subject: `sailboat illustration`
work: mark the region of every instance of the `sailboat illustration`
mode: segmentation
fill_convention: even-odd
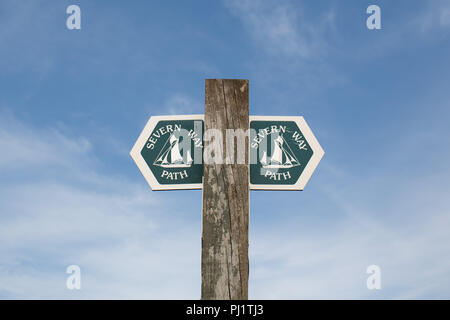
[[[264,151],[261,161],[262,167],[267,169],[272,168],[291,168],[300,165],[300,163],[294,154],[289,146],[281,135],[274,140],[274,149],[270,158],[270,161],[268,161],[266,152]],[[286,146],[287,148],[283,147]]]
[[[154,163],[154,165],[160,166],[166,168],[183,168],[190,167],[193,161],[191,156],[189,149],[186,154],[186,162],[184,162],[183,157],[180,152],[179,143],[179,137],[174,137],[173,132],[161,150]]]

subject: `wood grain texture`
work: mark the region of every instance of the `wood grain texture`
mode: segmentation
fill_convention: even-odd
[[[231,299],[241,300],[248,299],[248,288],[249,266],[248,252],[249,240],[249,180],[248,139],[246,139],[245,154],[245,164],[239,164],[208,164],[204,164],[202,222],[202,299],[210,300],[217,299],[226,300]],[[238,129],[249,130],[249,85],[248,80],[223,79],[206,79],[205,84],[205,131],[212,128],[221,130],[224,142],[223,149],[225,154],[225,129]]]

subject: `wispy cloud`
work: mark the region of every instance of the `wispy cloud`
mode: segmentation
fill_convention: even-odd
[[[41,166],[62,166],[66,168],[76,162],[80,162],[84,163],[89,157],[91,149],[91,143],[85,138],[80,138],[70,139],[55,128],[41,129],[37,132],[32,127],[28,126],[21,122],[9,111],[3,110],[0,113],[0,148],[5,151],[0,159],[0,170],[25,169],[28,171],[32,168],[38,168]]]
[[[422,34],[439,33],[443,31],[438,29],[447,29],[450,25],[450,4],[446,1],[438,0],[436,1],[428,1],[425,9],[418,13],[416,17],[412,19],[410,23],[417,26],[419,30]]]
[[[177,93],[172,95],[168,98],[164,104],[162,109],[167,113],[172,115],[181,114],[203,114],[204,104],[199,101],[197,101],[190,97],[184,94]]]
[[[450,239],[447,231],[450,226],[450,217],[445,211],[428,218],[423,217],[420,221],[404,221],[401,231],[380,220],[366,223],[346,217],[337,223],[335,228],[322,231],[309,229],[307,223],[297,224],[290,222],[298,228],[283,229],[284,236],[280,237],[279,232],[268,229],[260,230],[253,238],[254,254],[251,287],[254,298],[319,299],[356,299],[367,298],[400,299],[449,298],[449,289],[448,271],[450,267],[450,254],[447,244]],[[366,267],[373,264],[380,265],[382,273],[382,290],[369,291],[366,287]],[[359,215],[371,213],[358,212]]]
[[[267,97],[266,102],[273,98],[277,103],[286,104],[292,103],[291,98],[285,99],[293,93],[299,99],[296,108],[303,103],[312,92],[321,92],[327,88],[341,85],[347,81],[345,74],[336,69],[335,65],[329,63],[329,59],[335,52],[333,38],[337,33],[336,20],[336,7],[332,4],[327,9],[320,12],[306,8],[302,2],[296,1],[268,1],[264,0],[248,1],[224,0],[225,6],[233,16],[238,18],[242,26],[242,34],[244,38],[248,38],[251,50],[247,63],[251,71],[250,76],[258,80],[258,85],[264,87],[264,93]],[[273,90],[274,86],[278,90]]]
[[[442,26],[449,27],[450,25],[450,4],[449,7],[443,9],[441,13],[440,20],[441,27]]]
[[[198,193],[171,193],[167,195],[151,193],[146,186],[118,176],[108,177],[96,171],[96,161],[84,162],[73,160],[84,157],[97,158],[88,139],[68,137],[56,129],[37,129],[9,114],[0,118],[8,130],[0,132],[3,147],[8,149],[7,138],[14,136],[13,144],[26,146],[31,136],[39,148],[25,158],[42,149],[47,155],[35,163],[17,159],[27,165],[14,166],[12,161],[2,162],[1,171],[9,173],[9,179],[0,183],[0,298],[155,298],[200,298],[200,198]],[[300,212],[311,210],[308,206],[316,204],[314,215],[329,215],[328,209],[338,212],[325,226],[317,220],[305,219],[305,215],[294,213],[284,217],[261,218],[258,214],[252,216],[250,254],[251,260],[250,297],[267,299],[352,298],[448,298],[449,242],[450,219],[443,184],[436,184],[440,192],[428,190],[409,193],[410,204],[404,208],[403,184],[390,189],[395,201],[367,201],[361,191],[367,184],[341,171],[339,179],[331,180],[316,191],[321,202],[331,206],[319,206],[306,194]],[[72,291],[65,288],[65,267],[76,263],[82,268],[82,291]],[[382,269],[382,291],[369,291],[366,287],[366,266],[377,263]],[[73,169],[95,178],[84,179],[82,174],[63,178],[65,171]],[[381,190],[385,181],[373,179],[369,181],[371,190]],[[252,206],[255,212],[262,212],[263,201]],[[71,168],[59,165],[68,159],[73,159]],[[267,195],[251,194],[255,201]],[[432,209],[426,199],[434,199]],[[182,201],[184,210],[176,209]],[[57,177],[51,174],[52,170],[57,170]],[[337,187],[344,179],[348,183]]]
[[[322,32],[328,27],[333,24],[334,17],[333,12],[326,12],[319,20],[314,22],[307,18],[303,11],[299,7],[294,8],[292,4],[288,2],[252,1],[243,1],[227,0],[225,3],[232,13],[239,17],[246,28],[246,30],[257,43],[260,48],[274,55],[280,55],[292,58],[313,58],[321,53],[325,45]]]
[[[97,159],[88,139],[68,137],[55,128],[39,129],[19,120],[12,114],[0,113],[0,145],[3,149],[0,165],[2,176],[8,179],[0,181],[0,298],[181,298],[185,297],[198,298],[200,245],[199,238],[200,218],[187,221],[185,216],[170,203],[165,203],[163,195],[152,194],[144,182],[140,184],[118,175],[109,176],[99,173],[97,167],[101,161]],[[65,289],[65,268],[71,264],[80,265],[82,272],[82,290],[78,292]],[[191,202],[187,201],[183,207],[189,208]],[[93,161],[82,161],[89,157]]]
[[[388,178],[373,179],[381,173],[375,170],[372,177],[363,180],[346,172],[337,180],[330,174],[325,174],[327,181],[323,181],[313,191],[317,196],[313,198],[303,193],[298,208],[279,208],[283,199],[271,202],[258,195],[258,199],[254,199],[254,212],[271,212],[270,223],[264,222],[254,213],[252,218],[251,249],[252,254],[250,290],[252,298],[321,299],[423,299],[435,298],[444,299],[450,297],[450,254],[449,241],[450,215],[447,196],[450,190],[447,184],[441,183],[439,175],[447,182],[448,173],[441,172],[432,178],[428,177],[417,182],[408,182],[397,173],[391,173]],[[382,274],[382,290],[368,290],[366,286],[366,268],[373,264],[380,266]],[[283,215],[284,210],[289,210],[289,214]],[[373,196],[368,198],[368,192]]]

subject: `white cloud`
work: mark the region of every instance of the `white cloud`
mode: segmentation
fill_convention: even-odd
[[[142,178],[140,184],[116,175],[111,177],[97,172],[96,165],[101,162],[94,153],[90,143],[86,138],[72,138],[53,128],[46,129],[34,128],[11,115],[0,113],[0,140],[3,153],[0,168],[6,177],[0,181],[0,298],[65,298],[199,298],[200,242],[200,215],[195,219],[186,216],[192,211],[199,213],[201,200],[195,192],[188,197],[178,194],[185,210],[177,210],[177,203],[166,203],[165,195],[152,194]],[[66,289],[66,267],[72,264],[80,265],[82,272],[82,290],[78,292]],[[73,170],[77,174],[65,174]],[[89,157],[92,161],[81,161]],[[190,207],[197,206],[195,211]]]
[[[313,201],[314,206],[309,208],[311,202],[302,194],[303,199],[297,210],[291,210],[291,214],[285,217],[272,210],[273,217],[269,223],[261,223],[256,215],[252,218],[251,255],[250,298],[267,299],[425,299],[433,298],[448,299],[450,295],[450,233],[450,214],[446,195],[450,189],[424,193],[419,189],[413,190],[390,189],[395,199],[391,202],[384,200],[381,192],[376,202],[360,200],[360,195],[354,190],[364,188],[355,181],[354,188],[338,188],[334,185],[321,191],[317,190],[320,203],[331,203],[330,208],[335,214],[328,213],[325,207]],[[366,289],[366,267],[373,264],[380,265],[382,274],[382,291]],[[373,186],[375,190],[382,190],[382,183]],[[319,221],[328,220],[325,225]],[[265,210],[272,211],[266,205]],[[316,218],[307,216],[313,214]]]
[[[4,151],[0,160],[0,170],[8,170],[29,167],[36,168],[43,165],[48,166],[63,166],[67,168],[75,161],[80,161],[87,158],[91,149],[91,144],[87,139],[83,138],[70,139],[54,128],[45,129],[37,131],[19,121],[9,112],[0,110],[0,148]]]
[[[450,6],[446,8],[445,8],[441,11],[440,22],[441,26],[446,27],[450,26]]]
[[[166,113],[171,115],[190,114],[203,114],[204,103],[199,103],[201,102],[195,100],[188,96],[180,93],[171,95],[164,104],[163,110],[166,110]]]
[[[291,104],[290,99],[286,99],[287,92],[293,92],[297,98],[297,105],[303,103],[313,92],[321,92],[328,87],[335,87],[347,82],[345,73],[337,70],[335,65],[330,64],[330,59],[336,54],[333,39],[336,35],[336,9],[334,5],[319,13],[307,10],[300,1],[252,1],[224,0],[225,6],[233,16],[237,17],[242,25],[243,34],[248,36],[251,49],[250,56],[246,62],[250,69],[249,78],[258,79],[258,86],[266,88],[265,93],[268,99],[272,98],[280,104]],[[277,90],[272,89],[277,85]]]
[[[184,93],[178,92],[179,93],[174,93],[166,97],[165,100],[158,104],[152,103],[146,107],[152,111],[148,111],[153,115],[177,115],[200,114],[204,114],[204,102],[199,101]]]
[[[392,4],[381,5],[382,17],[382,30],[365,30],[367,37],[353,44],[350,44],[348,48],[343,48],[343,51],[351,50],[353,59],[361,59],[367,61],[382,56],[387,56],[393,53],[400,52],[404,53],[415,50],[419,47],[425,47],[437,42],[445,40],[448,35],[450,5],[448,1],[434,0],[413,4],[404,4],[403,10],[395,10],[395,6],[391,8]],[[385,16],[383,12],[387,13]]]
[[[427,2],[427,6],[411,21],[412,27],[418,26],[420,31],[424,35],[429,35],[433,33],[440,33],[446,28],[450,25],[450,4],[446,1],[439,0],[435,1],[431,1]]]
[[[310,55],[310,49],[305,40],[300,36],[296,30],[296,18],[293,11],[284,6],[280,6],[273,8],[265,8],[261,2],[235,1],[227,2],[236,14],[241,17],[254,38],[259,42],[266,45],[268,50],[282,52],[289,55],[297,55],[301,57],[306,57]]]
[[[8,123],[8,134],[15,136],[15,143],[24,144],[31,136],[47,156],[37,163],[25,162],[26,157],[15,160],[28,165],[13,165],[10,160],[1,162],[3,172],[11,167],[8,180],[0,180],[0,298],[62,298],[67,299],[124,298],[187,298],[198,299],[200,295],[200,192],[151,193],[140,176],[140,184],[121,177],[107,177],[95,171],[94,162],[72,161],[72,168],[94,178],[83,179],[81,174],[64,178],[39,176],[31,174],[37,168],[45,174],[68,158],[96,157],[87,139],[69,137],[54,129],[36,129],[10,115],[7,122],[0,116],[2,124]],[[319,195],[314,199],[305,194],[298,212],[312,212],[318,218],[310,218],[294,212],[285,216],[264,217],[256,212],[272,212],[270,207],[259,210],[260,202],[252,205],[250,256],[250,297],[268,299],[350,298],[449,298],[450,247],[450,220],[445,185],[435,183],[437,189],[404,193],[402,184],[388,190],[396,196],[393,200],[380,203],[366,200],[362,191],[369,183],[371,190],[381,190],[385,180],[373,179],[362,182],[356,180],[338,188],[332,181],[316,191]],[[65,288],[67,265],[78,264],[82,271],[82,291],[71,291]],[[366,287],[366,266],[378,264],[382,271],[382,291],[369,291]],[[321,223],[328,209],[338,212],[325,225]],[[337,182],[350,179],[347,173],[341,172]],[[20,171],[26,171],[28,178],[14,177]],[[291,201],[296,201],[296,194],[284,195]],[[255,200],[268,196],[251,193]],[[2,130],[0,140],[8,147]],[[62,155],[62,160],[46,162]],[[62,174],[67,168],[63,166],[57,171]],[[272,201],[273,209],[281,209]],[[183,202],[183,210],[178,209]]]
[[[272,54],[299,59],[312,58],[321,53],[325,45],[322,32],[326,27],[332,25],[334,15],[328,11],[324,16],[320,17],[318,22],[309,21],[303,13],[301,9],[295,8],[288,3],[275,3],[267,1],[245,1],[229,0],[224,3],[234,14],[240,18],[246,29],[257,43],[259,48]]]

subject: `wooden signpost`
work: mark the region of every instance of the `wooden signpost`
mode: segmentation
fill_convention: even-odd
[[[153,190],[196,189],[203,189],[202,210],[202,290],[201,295],[202,299],[244,300],[248,298],[249,260],[248,256],[249,236],[249,190],[303,190],[306,184],[323,156],[324,152],[303,117],[289,117],[249,116],[249,80],[225,79],[206,79],[205,84],[205,115],[151,117],[135,144],[130,153],[134,161]]]

